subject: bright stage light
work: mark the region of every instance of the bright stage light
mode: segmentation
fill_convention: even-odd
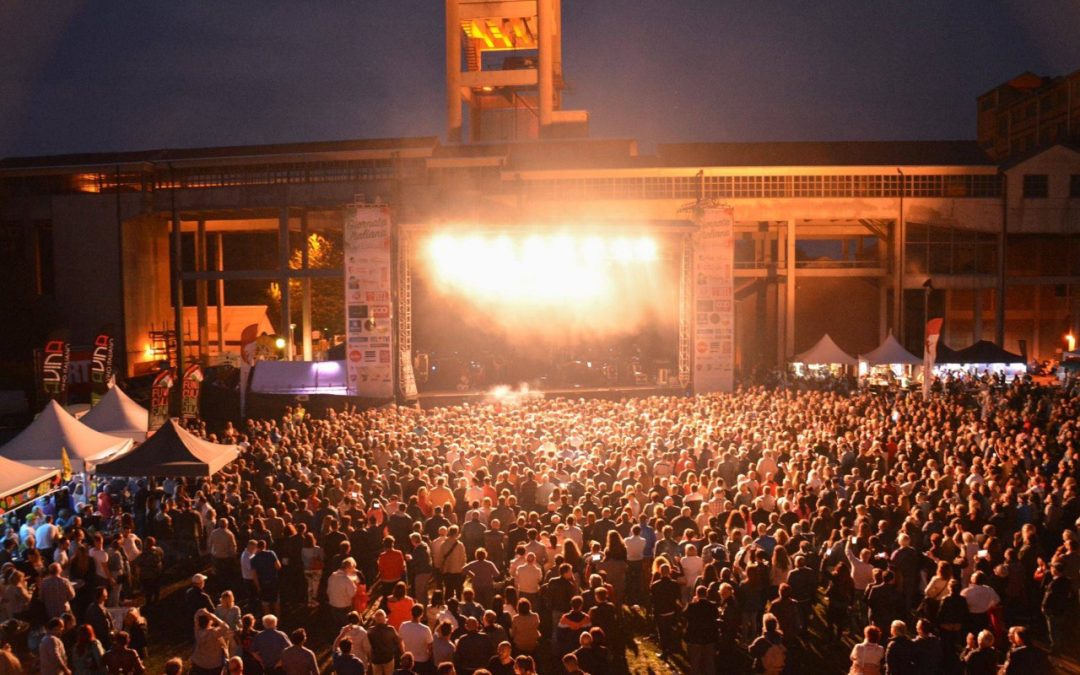
[[[625,237],[577,236],[564,233],[549,235],[530,235],[524,238],[515,238],[504,234],[493,236],[470,234],[459,236],[441,232],[430,239],[426,247],[427,259],[434,277],[447,288],[479,299],[501,301],[565,302],[599,300],[611,292],[611,279],[617,268],[632,265],[649,265],[659,258],[657,241],[647,236],[632,238]]]

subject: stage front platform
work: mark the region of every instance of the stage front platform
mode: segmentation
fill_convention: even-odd
[[[529,390],[528,395],[549,398],[596,398],[612,400],[633,397],[667,396],[684,394],[686,390],[678,385],[661,386],[653,385],[636,386],[588,387],[572,387]],[[477,391],[442,391],[420,392],[419,401],[422,408],[430,408],[460,405],[464,403],[477,404],[500,400],[489,390]],[[509,391],[508,398],[521,396],[521,392]]]

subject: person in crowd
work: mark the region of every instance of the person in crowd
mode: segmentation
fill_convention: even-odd
[[[102,675],[107,671],[104,662],[105,651],[100,641],[96,638],[93,627],[88,624],[78,626],[76,642],[70,654],[71,668],[74,675]]]
[[[431,662],[434,637],[432,630],[423,622],[424,614],[424,606],[414,603],[410,609],[410,618],[399,626],[398,631],[401,638],[404,651],[411,654],[414,664],[414,668],[419,672],[425,673],[429,671]]]
[[[307,631],[303,628],[296,628],[290,635],[291,645],[283,650],[280,659],[282,672],[286,675],[320,675],[317,657],[313,651],[305,646],[307,639]]]
[[[220,674],[228,657],[228,640],[231,635],[231,629],[214,614],[204,608],[200,608],[194,618],[195,630],[195,645],[190,659],[193,672],[199,675],[210,675],[214,673]]]
[[[393,626],[389,625],[386,613],[382,609],[378,609],[373,616],[374,624],[368,632],[368,636],[371,646],[371,656],[370,667],[373,675],[391,675],[398,659],[403,652],[402,642],[397,630]]]
[[[362,660],[352,653],[353,642],[347,637],[337,639],[334,648],[332,660],[334,672],[340,675],[365,675],[367,669],[365,664]]]
[[[125,631],[119,631],[114,635],[112,648],[104,654],[103,661],[105,668],[110,675],[141,675],[146,672],[139,652],[131,647],[131,636]]]
[[[68,657],[66,648],[60,637],[64,626],[63,622],[58,618],[50,618],[46,624],[46,633],[39,643],[38,653],[39,661],[39,670],[42,675],[71,675],[72,671],[68,664]]]
[[[885,649],[880,643],[881,631],[876,625],[870,624],[865,627],[863,632],[864,640],[853,647],[850,655],[852,675],[878,675],[882,673],[885,656]]]
[[[251,644],[251,651],[267,675],[278,675],[282,674],[281,665],[281,657],[284,652],[291,644],[289,637],[282,631],[278,629],[278,618],[272,614],[267,614],[262,617],[263,630],[253,637]]]

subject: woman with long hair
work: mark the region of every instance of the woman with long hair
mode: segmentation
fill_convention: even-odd
[[[307,588],[306,600],[309,607],[316,607],[318,603],[318,590],[324,566],[324,551],[317,543],[313,532],[306,532],[304,535],[303,546],[301,550],[301,556]]]
[[[76,642],[72,650],[71,665],[73,675],[106,675],[107,671],[104,665],[104,657],[105,651],[101,643],[96,638],[93,627],[87,623],[78,626],[76,634]]]

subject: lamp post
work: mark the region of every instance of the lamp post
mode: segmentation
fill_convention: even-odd
[[[924,343],[926,339],[926,326],[929,321],[929,303],[931,291],[934,290],[931,277],[930,279],[929,276],[923,284],[924,292],[924,315],[923,319],[924,337]]]

